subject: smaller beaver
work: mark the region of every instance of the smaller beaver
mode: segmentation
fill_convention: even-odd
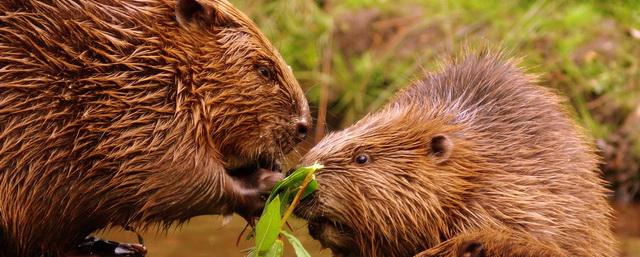
[[[430,75],[397,94],[394,100],[377,113],[369,114],[353,126],[327,136],[305,155],[301,162],[305,165],[318,162],[326,167],[316,174],[320,189],[303,202],[296,211],[298,215],[309,220],[309,233],[338,256],[616,256],[615,244],[610,227],[611,209],[606,200],[607,191],[598,171],[598,160],[593,147],[583,132],[571,118],[561,98],[549,89],[537,86],[533,77],[522,72],[514,62],[493,51],[483,51],[453,61],[441,71]]]

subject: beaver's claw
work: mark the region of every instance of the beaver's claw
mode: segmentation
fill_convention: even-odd
[[[134,244],[120,243],[112,241],[100,239],[89,235],[69,255],[70,256],[78,257],[82,256],[103,257],[143,257],[146,255],[147,251],[146,247],[141,244]]]

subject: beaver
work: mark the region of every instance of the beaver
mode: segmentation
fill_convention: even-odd
[[[281,177],[279,163],[305,136],[311,124],[309,108],[303,92],[283,58],[251,20],[225,0],[79,0],[0,0],[0,257],[60,256],[76,246],[89,234],[99,229],[115,226],[164,229],[188,220],[195,215],[240,213],[249,216],[261,209],[261,196]]]
[[[553,90],[537,85],[537,78],[522,71],[518,62],[495,50],[466,51],[446,63],[439,72],[430,74],[397,93],[391,102],[376,113],[369,114],[350,127],[326,136],[302,158],[301,163],[305,165],[317,162],[325,167],[315,175],[320,186],[318,191],[300,204],[295,213],[309,221],[309,233],[338,256],[616,256],[615,245],[610,226],[612,211],[606,198],[609,193],[598,169],[599,160],[591,142],[580,127],[573,121],[563,99]]]

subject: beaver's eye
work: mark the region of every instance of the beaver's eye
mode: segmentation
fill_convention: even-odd
[[[262,66],[258,66],[257,70],[260,75],[265,79],[268,80],[272,80],[273,78],[273,73],[271,69],[265,66],[261,65]]]
[[[354,160],[357,164],[365,164],[369,162],[369,156],[366,154],[360,154],[356,156]]]

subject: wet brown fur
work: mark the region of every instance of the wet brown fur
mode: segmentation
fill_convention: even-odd
[[[309,118],[307,102],[290,69],[278,53],[247,17],[224,0],[179,1],[187,3],[183,15],[176,18],[176,0],[0,0],[0,256],[59,256],[92,231],[115,225],[147,226],[151,224],[170,225],[200,214],[227,213],[234,211],[243,191],[242,182],[227,175],[225,168],[266,156],[272,160],[281,159],[296,143],[295,123]],[[257,67],[268,67],[272,76],[262,76]]]
[[[442,69],[398,93],[393,101],[380,111],[368,115],[351,127],[327,136],[302,159],[303,165],[318,162],[326,167],[316,175],[320,186],[314,197],[301,205],[298,214],[310,220],[310,232],[338,256],[521,256],[617,256],[610,225],[612,211],[606,200],[607,191],[598,169],[599,160],[590,141],[570,117],[563,99],[550,89],[536,85],[536,79],[522,72],[513,61],[491,51],[482,51],[453,61]],[[440,152],[431,143],[435,138],[446,139],[448,151]],[[370,158],[366,164],[355,163],[355,157],[364,154]],[[465,250],[465,244],[482,247]]]

